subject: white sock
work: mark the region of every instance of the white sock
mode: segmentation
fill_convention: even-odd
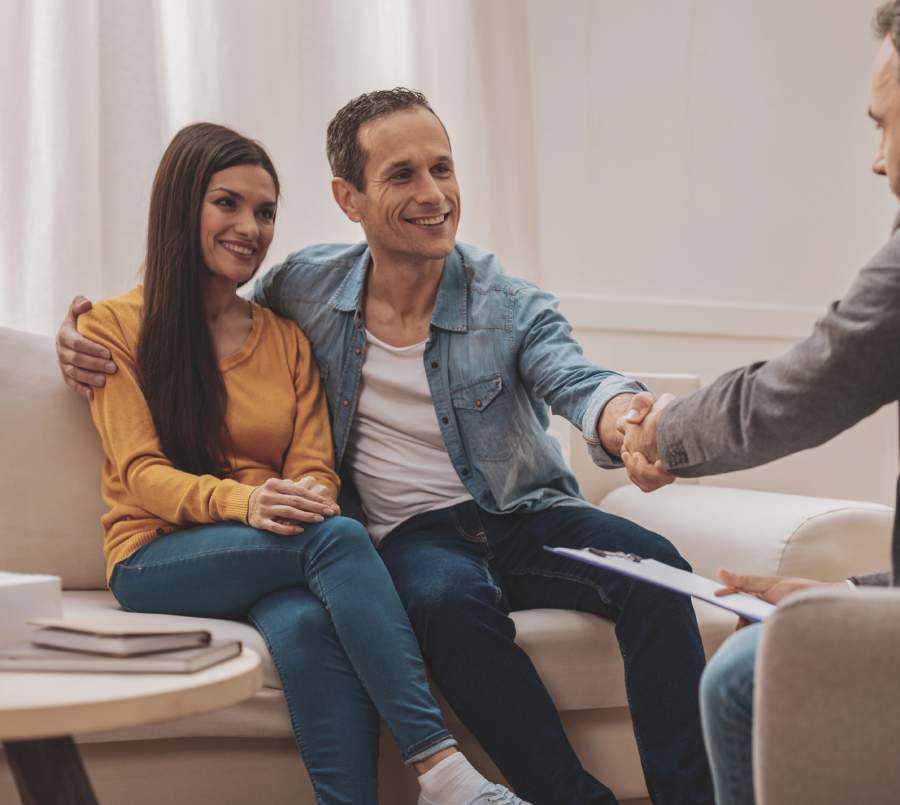
[[[461,752],[456,752],[438,763],[418,778],[422,793],[427,800],[434,805],[465,805],[473,799],[486,780],[471,764]]]

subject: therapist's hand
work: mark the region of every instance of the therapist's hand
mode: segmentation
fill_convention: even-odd
[[[623,437],[621,456],[630,480],[644,492],[651,492],[675,481],[675,476],[665,470],[658,454],[657,443],[657,426],[662,412],[675,398],[670,394],[665,394],[655,401],[649,392],[642,392],[632,397],[628,411],[617,421],[617,426]]]
[[[844,582],[833,583],[803,578],[738,574],[721,568],[717,573],[717,578],[726,586],[716,592],[717,597],[738,592],[750,594],[768,603],[777,605],[788,596],[801,590],[817,587],[846,587]]]

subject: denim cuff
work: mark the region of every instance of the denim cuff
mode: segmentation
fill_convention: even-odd
[[[598,426],[604,409],[607,403],[614,397],[624,393],[636,394],[642,391],[648,391],[647,387],[635,380],[619,375],[611,375],[599,384],[590,398],[582,423],[582,435],[586,442],[589,455],[596,465],[603,468],[614,468],[623,466],[620,458],[609,454],[602,445],[598,437]]]
[[[409,766],[413,764],[424,760],[441,751],[458,745],[458,741],[451,736],[447,736],[446,738],[442,739],[437,743],[422,750],[421,750],[410,757],[404,760],[405,765]]]

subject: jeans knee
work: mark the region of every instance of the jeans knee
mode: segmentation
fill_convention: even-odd
[[[312,537],[330,546],[344,549],[352,552],[360,550],[375,553],[368,531],[363,524],[352,518],[341,516],[336,516],[326,520],[317,527]],[[300,541],[308,534],[300,534]]]
[[[421,634],[424,628],[441,629],[446,626],[454,634],[462,634],[470,628],[475,628],[483,618],[486,611],[494,609],[498,597],[496,589],[486,583],[475,584],[456,581],[451,577],[424,577],[405,591],[404,601],[409,617],[416,631]]]
[[[272,641],[286,640],[293,645],[307,644],[322,639],[329,640],[335,636],[334,624],[330,615],[323,603],[305,588],[287,588],[268,595],[255,604],[250,613],[250,618],[267,636]]]
[[[692,572],[692,567],[680,553],[674,544],[664,537],[658,534],[651,533],[650,549],[645,556],[645,558],[652,558],[662,563],[687,572]]]
[[[745,717],[752,713],[753,682],[755,667],[755,642],[747,639],[751,636],[737,633],[719,649],[707,665],[701,677],[700,688],[700,697],[703,710],[711,718],[721,718],[727,715],[735,715]]]

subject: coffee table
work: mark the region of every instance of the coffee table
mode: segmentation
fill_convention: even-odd
[[[151,674],[93,673],[0,672],[0,740],[16,782],[23,805],[96,805],[97,801],[72,738],[76,735],[138,726],[190,716],[230,706],[254,695],[263,686],[259,655],[245,647],[241,655],[207,669],[193,673]]]

